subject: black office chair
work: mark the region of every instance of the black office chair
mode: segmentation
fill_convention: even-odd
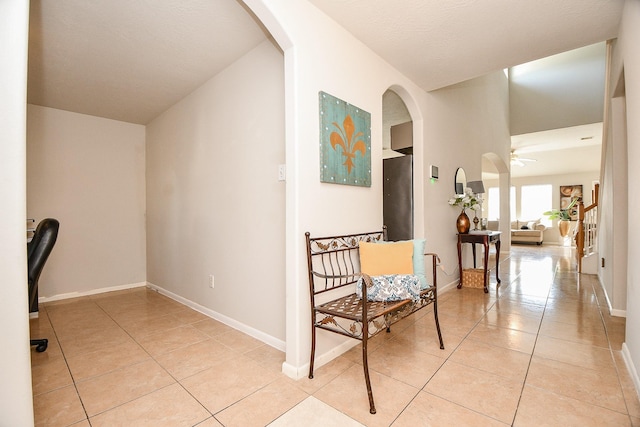
[[[27,244],[28,266],[28,282],[29,304],[29,312],[38,312],[38,280],[45,264],[52,250],[57,238],[59,227],[59,223],[56,219],[48,218],[41,221],[36,228],[32,240]],[[47,349],[48,343],[48,339],[34,339],[30,340],[30,345],[36,345],[36,351],[43,352]]]

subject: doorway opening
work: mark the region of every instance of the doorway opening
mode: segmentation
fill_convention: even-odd
[[[387,227],[388,240],[408,240],[414,238],[414,207],[413,184],[413,122],[410,114],[404,102],[397,93],[388,89],[383,96],[383,222]]]

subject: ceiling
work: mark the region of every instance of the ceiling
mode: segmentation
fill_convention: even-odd
[[[493,0],[308,0],[339,23],[413,81],[426,90],[436,89],[495,71],[616,37],[624,0],[541,0],[529,1]]]
[[[515,178],[531,176],[540,176],[581,173],[599,171],[601,166],[602,123],[590,124],[512,136],[512,150],[520,158],[536,160],[535,162],[523,161],[526,166],[511,165],[511,177]]]
[[[31,0],[29,42],[28,103],[139,124],[146,124],[215,75],[265,40],[268,36],[239,2],[231,0]]]
[[[28,102],[34,104],[135,123],[145,124],[270,36],[241,2],[234,0],[120,0],[98,1],[76,0],[32,0],[29,51]],[[511,66],[616,37],[624,0],[547,0],[525,1],[501,0],[308,0],[333,18],[401,72],[428,91]]]
[[[537,160],[511,163],[511,178],[593,172],[600,170],[606,60],[606,47],[604,42],[592,45],[523,64],[510,68],[510,111],[511,131],[522,132],[511,137],[512,153],[521,158]]]

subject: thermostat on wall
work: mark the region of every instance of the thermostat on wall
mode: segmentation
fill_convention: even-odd
[[[430,165],[430,175],[431,179],[437,180],[439,176],[438,173],[438,167],[433,165]]]

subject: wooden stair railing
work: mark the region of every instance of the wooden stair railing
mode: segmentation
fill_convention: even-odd
[[[595,250],[597,235],[597,227],[598,213],[597,211],[599,195],[599,184],[595,184],[595,187],[592,191],[592,199],[594,202],[590,205],[586,207],[581,199],[578,204],[578,220],[575,237],[576,245],[576,253],[577,269],[580,274],[582,271],[582,261],[585,256],[592,254]]]

